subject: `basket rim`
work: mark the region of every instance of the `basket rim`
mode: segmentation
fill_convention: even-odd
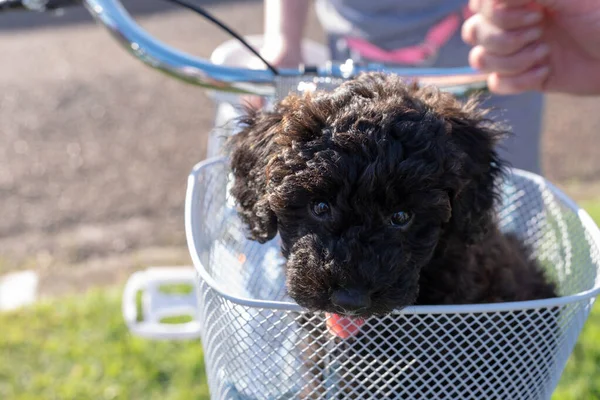
[[[236,304],[251,308],[271,309],[285,311],[306,312],[310,311],[293,302],[260,300],[250,298],[235,296],[223,290],[210,275],[200,259],[194,238],[194,223],[193,206],[198,195],[197,185],[198,181],[197,177],[203,169],[213,165],[226,163],[227,157],[220,156],[203,160],[196,164],[189,175],[185,201],[185,230],[188,249],[195,268],[201,279],[205,282],[222,297]],[[394,310],[392,314],[463,314],[508,311],[557,307],[576,302],[592,299],[600,295],[600,279],[597,278],[593,288],[571,295],[547,299],[483,304],[439,305],[420,305],[408,306],[399,310]],[[594,243],[600,248],[600,230],[588,213],[580,207],[556,186],[537,174],[515,168],[510,168],[508,173],[526,178],[546,187],[572,210],[576,213],[585,229],[591,236]]]

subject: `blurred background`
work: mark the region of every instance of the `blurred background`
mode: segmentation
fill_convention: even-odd
[[[205,157],[206,140],[214,122],[214,104],[202,89],[179,82],[146,67],[127,54],[82,8],[69,8],[60,16],[30,13],[0,13],[0,277],[19,271],[34,271],[38,279],[36,295],[41,304],[0,314],[0,399],[128,398],[205,398],[207,394],[199,343],[155,343],[130,337],[121,320],[119,297],[121,285],[132,272],[153,265],[191,265],[185,242],[183,212],[187,176],[193,166]],[[543,166],[546,177],[595,214],[600,216],[600,150],[596,144],[600,130],[600,99],[552,95],[547,98],[543,136]],[[124,0],[125,6],[145,29],[165,43],[207,59],[216,46],[231,38],[197,15],[157,0]],[[262,33],[263,1],[196,1],[243,35]],[[589,383],[600,370],[600,350],[581,346],[578,364],[569,366],[570,381],[558,398],[600,398],[600,390]],[[588,322],[585,339],[600,347],[600,323],[597,317]],[[313,12],[305,36],[322,43],[325,37]]]

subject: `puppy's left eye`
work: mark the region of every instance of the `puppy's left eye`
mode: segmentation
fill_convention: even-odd
[[[401,211],[394,213],[390,218],[389,222],[393,227],[402,228],[406,228],[411,222],[414,216],[410,213],[402,211]]]
[[[322,218],[327,217],[330,213],[330,207],[328,203],[324,201],[317,201],[312,204],[312,211],[314,215],[320,218]]]

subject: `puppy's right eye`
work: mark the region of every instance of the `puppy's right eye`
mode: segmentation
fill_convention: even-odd
[[[330,207],[328,203],[323,201],[317,201],[312,203],[312,211],[315,216],[319,218],[323,218],[327,217],[330,213]]]
[[[411,222],[412,221],[413,215],[407,212],[401,211],[394,213],[390,218],[390,224],[394,227],[404,229],[402,228],[407,228]]]

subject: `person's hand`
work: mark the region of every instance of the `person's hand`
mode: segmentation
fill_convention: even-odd
[[[577,94],[600,94],[600,3],[595,0],[491,0],[470,0],[470,8],[475,14],[464,23],[462,31],[463,40],[475,47],[470,51],[469,61],[472,67],[484,72],[489,72],[488,84],[492,91],[503,94],[512,94],[530,90],[553,91]]]
[[[298,68],[303,62],[302,50],[299,46],[287,44],[283,39],[277,38],[272,39],[267,38],[260,51],[261,56],[275,68]],[[246,105],[256,109],[262,108],[265,102],[263,97],[255,96],[244,96],[242,100]],[[265,63],[256,57],[253,57],[251,64],[247,67],[255,69],[267,69]]]
[[[303,63],[302,51],[301,50],[301,44],[289,43],[282,38],[267,38],[260,52],[262,57],[271,64],[277,68],[296,68]],[[265,69],[264,63],[261,63]]]

